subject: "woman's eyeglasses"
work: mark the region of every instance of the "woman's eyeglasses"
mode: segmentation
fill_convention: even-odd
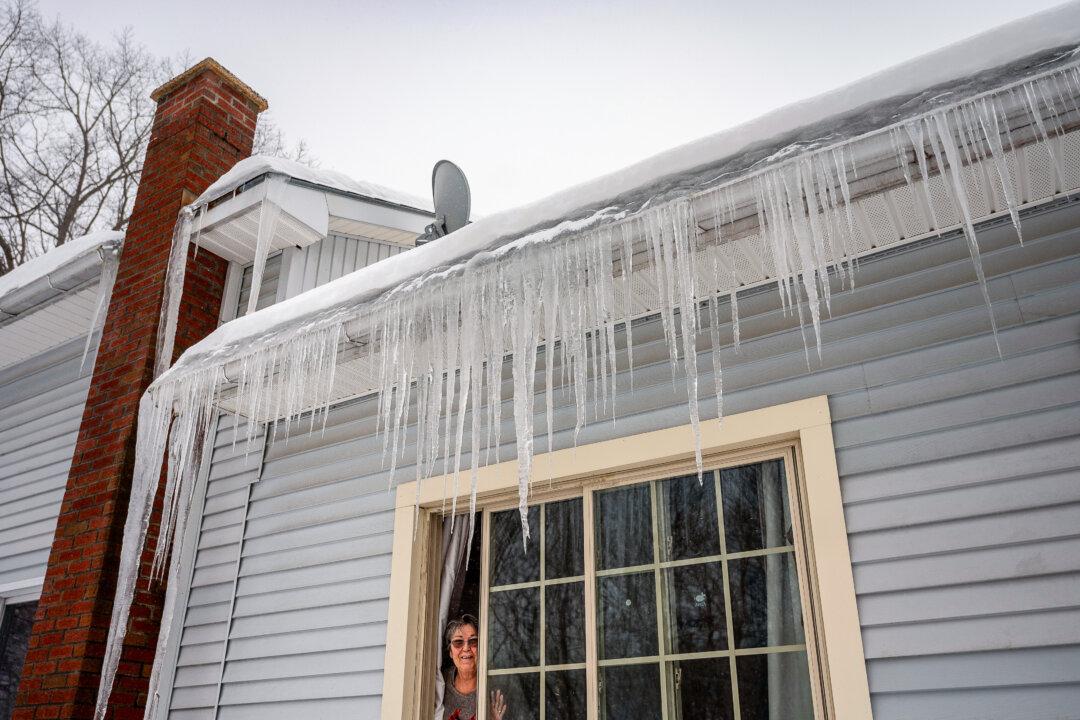
[[[470,648],[478,648],[478,636],[474,636],[467,639],[461,638],[456,638],[451,641],[451,646],[458,651],[465,647],[466,642]]]

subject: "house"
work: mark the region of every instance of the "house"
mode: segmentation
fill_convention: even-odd
[[[1080,407],[1080,205],[1080,5],[1072,4],[1020,21],[514,211],[492,215],[425,246],[407,249],[430,219],[430,207],[392,191],[249,154],[254,118],[266,102],[216,63],[205,61],[154,93],[160,109],[97,357],[24,668],[15,717],[91,717],[95,700],[116,715],[160,718],[423,717],[433,713],[445,615],[470,607],[453,575],[465,576],[480,616],[482,693],[499,688],[517,717],[1069,718],[1080,700],[1080,572],[1077,540]],[[455,518],[476,503],[475,525]],[[195,172],[175,164],[198,156]]]
[[[103,313],[123,239],[123,233],[107,232],[77,238],[45,256],[41,256],[0,277],[0,612],[4,619],[0,636],[4,654],[0,672],[0,718],[11,716],[18,678],[15,657],[21,666],[42,584],[86,398]]]

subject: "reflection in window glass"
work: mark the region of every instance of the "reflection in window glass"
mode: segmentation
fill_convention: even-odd
[[[727,553],[733,553],[794,544],[788,503],[788,494],[781,460],[721,470],[721,480]]]
[[[489,691],[502,690],[508,702],[507,720],[539,717],[542,709],[546,718],[585,719],[587,708],[584,551],[583,499],[579,498],[529,507],[528,518],[531,535],[527,548],[522,550],[520,517],[516,509],[490,514],[489,583],[487,598],[487,682]]]
[[[489,668],[499,669],[537,666],[540,662],[539,643],[539,612],[540,608],[538,587],[492,592],[489,596],[489,630],[488,634]]]
[[[560,665],[585,662],[585,619],[584,582],[573,582],[546,586],[545,591],[546,665]]]
[[[28,649],[37,602],[8,605],[0,615],[0,718],[10,718],[13,712],[19,681]]]
[[[730,661],[726,656],[699,660],[672,662],[668,682],[677,716],[687,720],[731,720],[735,717],[730,675]]]
[[[804,643],[799,585],[793,552],[786,552],[730,560],[729,573],[731,588],[733,628],[736,648],[746,648],[789,645]]]
[[[668,646],[672,654],[724,650],[727,646],[726,622],[722,564],[718,562],[672,567],[665,571],[665,593],[667,597],[667,625],[669,637]]]
[[[592,518],[586,518],[581,497],[532,507],[528,517],[535,541],[522,553],[517,511],[492,514],[491,578],[513,588],[489,591],[490,687],[506,687],[527,703],[535,696],[547,719],[587,717],[588,673],[585,660],[595,643],[598,714],[602,720],[634,719],[715,720],[741,719],[786,720],[813,717],[812,687],[808,667],[792,518],[783,460],[769,461],[695,475],[677,477],[592,491]],[[595,637],[587,637],[586,617],[595,617]],[[583,549],[591,544],[588,564]]]
[[[522,544],[522,530],[520,516],[517,510],[506,511],[493,514],[491,524],[491,534],[492,538],[490,546],[491,562],[490,586],[496,587],[534,581],[539,579],[539,508],[533,507],[528,511],[529,538],[524,548]]]
[[[737,657],[736,662],[742,720],[774,720],[779,717],[788,720],[813,720],[814,716],[806,652],[783,652]]]
[[[664,560],[677,560],[718,555],[721,551],[714,478],[712,472],[705,473],[700,483],[696,474],[660,482],[660,510],[659,519],[661,552]]]
[[[651,563],[653,559],[653,545],[650,489],[648,483],[596,493],[597,568],[601,570],[636,566]]]
[[[535,672],[516,674],[503,674],[491,675],[488,682],[490,692],[501,691],[508,706],[506,720],[539,720],[540,715],[540,674]]]
[[[545,717],[554,720],[585,720],[587,712],[586,672],[583,668],[576,670],[550,671],[546,673],[546,700]]]
[[[584,541],[582,499],[577,498],[570,500],[545,504],[543,509],[545,520],[545,579],[554,579],[584,575]]]
[[[600,577],[597,582],[598,612],[599,655],[601,659],[653,656],[658,653],[654,575],[652,572]]]
[[[663,716],[659,666],[655,664],[643,664],[639,665],[615,665],[600,668],[600,688],[602,715],[603,720],[660,720]]]

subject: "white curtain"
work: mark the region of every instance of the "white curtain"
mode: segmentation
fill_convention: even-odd
[[[436,702],[434,720],[442,720],[444,712],[443,702],[444,696],[444,680],[441,669],[443,635],[448,621],[449,606],[459,572],[464,572],[463,562],[468,544],[468,515],[461,515],[444,519],[442,547],[443,555],[443,568],[441,576],[437,635],[440,651],[436,654],[435,677],[435,698]]]
[[[767,641],[770,646],[785,645],[800,642],[802,616],[795,609],[800,606],[800,595],[794,559],[789,553],[766,555],[767,627]],[[794,659],[801,657],[795,653],[768,654],[768,674],[769,714],[770,720],[786,720],[802,717],[805,698],[809,697],[809,679],[804,669]],[[788,545],[789,509],[782,476],[782,465],[778,462],[766,462],[761,465],[759,496],[762,502],[766,548]]]

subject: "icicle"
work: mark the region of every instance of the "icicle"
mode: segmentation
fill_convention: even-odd
[[[119,267],[120,254],[122,250],[122,244],[113,245],[106,245],[99,248],[99,253],[102,259],[102,270],[98,285],[98,295],[80,363],[80,373],[84,371],[92,342],[94,337],[98,335],[100,340],[100,333],[105,323],[107,311]]]
[[[932,115],[934,126],[930,128],[930,137],[935,146],[939,143],[943,149],[952,183],[952,194],[963,219],[965,235],[979,285],[988,311],[991,328],[999,356],[1003,356],[998,338],[997,324],[994,315],[987,281],[982,265],[980,252],[965,188],[963,183],[961,162],[945,110]]]
[[[822,354],[821,307],[831,308],[830,269],[854,286],[858,229],[849,175],[857,179],[854,140],[787,158],[687,196],[653,200],[588,227],[541,237],[438,269],[376,297],[262,337],[238,357],[199,359],[168,371],[194,210],[182,209],[175,228],[159,326],[155,381],[140,402],[135,471],[97,713],[101,717],[114,678],[163,457],[168,456],[161,530],[154,552],[153,574],[174,573],[177,554],[169,552],[188,523],[191,497],[217,405],[235,408],[234,442],[244,434],[250,444],[264,422],[291,432],[314,432],[320,413],[324,428],[335,390],[339,343],[363,338],[376,401],[375,423],[390,484],[410,451],[416,483],[423,483],[439,469],[453,476],[453,498],[467,446],[470,470],[470,542],[473,535],[479,465],[498,461],[502,442],[503,382],[511,381],[518,484],[523,537],[527,537],[526,508],[533,467],[537,356],[542,343],[546,450],[554,450],[556,388],[574,414],[573,443],[592,415],[617,414],[616,326],[623,325],[632,384],[634,288],[637,277],[652,282],[674,384],[682,372],[699,472],[701,462],[697,340],[709,343],[718,418],[724,416],[719,301],[729,298],[734,349],[740,351],[739,287],[775,279],[784,312],[796,316],[809,368],[808,323]],[[972,163],[981,168],[975,179],[988,194],[996,182],[1019,235],[1021,201],[1008,171],[1008,155],[1026,135],[1013,136],[1003,99],[1029,116],[1036,142],[1059,141],[1067,95],[1080,94],[1080,74],[1072,66],[1048,76],[948,106],[867,134],[892,145],[898,174],[926,204],[932,229],[942,231],[929,190],[932,170],[945,186],[945,197],[956,206],[986,304],[991,304],[965,184]],[[251,302],[256,302],[262,269],[271,246],[282,178],[270,178],[261,215]],[[709,243],[699,237],[695,213],[710,202],[716,231]],[[756,215],[758,238],[743,242],[734,235]],[[733,228],[732,237],[721,239],[720,226]],[[621,263],[621,278],[614,278],[614,256]],[[151,708],[156,701],[156,673],[151,689]],[[743,216],[736,218],[736,188]]]
[[[180,303],[183,290],[193,213],[189,206],[185,206],[180,211],[174,228],[164,286],[157,333],[154,378],[158,377],[171,365]]]
[[[519,508],[523,538],[523,548],[527,548],[526,542],[529,536],[527,501],[532,468],[534,379],[536,371],[537,345],[536,326],[536,301],[537,291],[535,279],[531,272],[521,272],[512,280],[511,335],[512,333],[514,395],[513,400],[518,461]]]
[[[287,184],[287,177],[283,175],[270,175],[266,181],[266,192],[259,209],[259,219],[250,293],[246,312],[250,314],[256,310],[261,290],[261,286],[266,262],[282,211],[281,206],[281,199]]]

